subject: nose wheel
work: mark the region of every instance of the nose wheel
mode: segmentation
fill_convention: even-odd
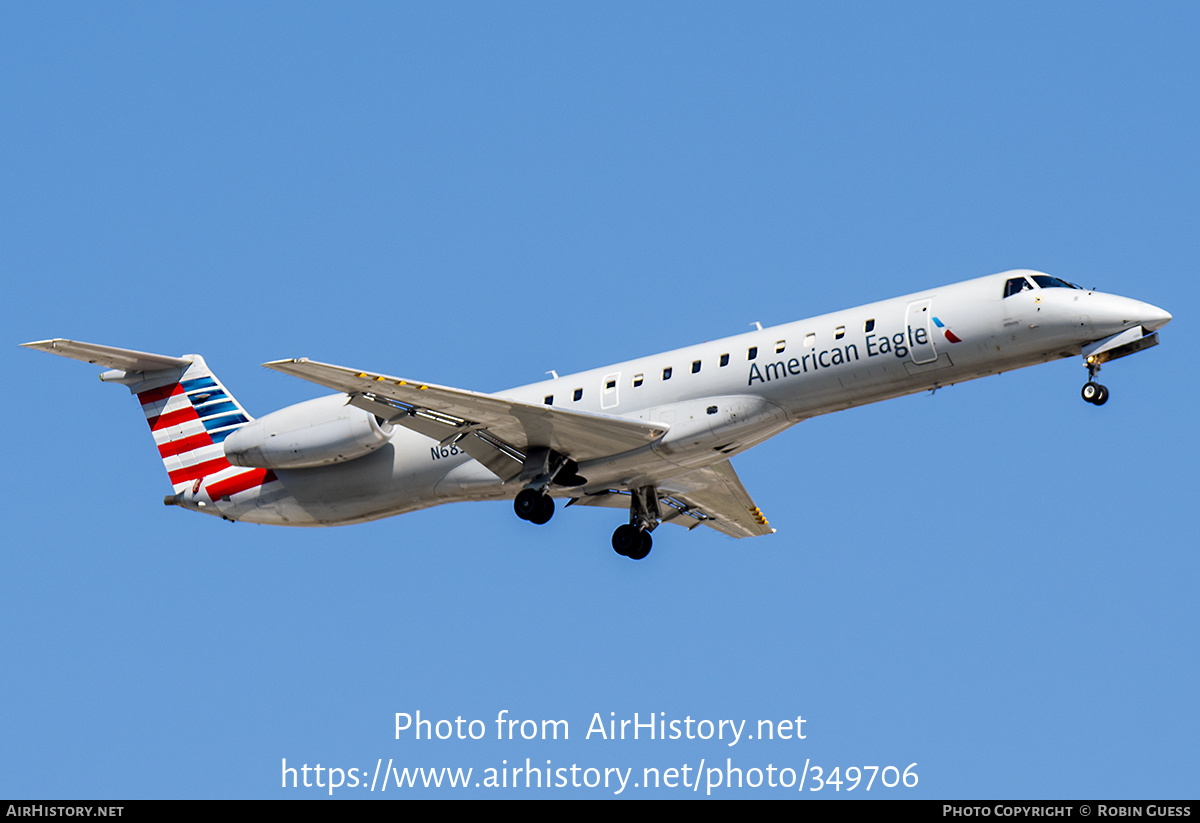
[[[1081,395],[1084,401],[1099,406],[1107,402],[1109,395],[1109,389],[1095,381],[1101,365],[1097,357],[1088,357],[1085,361],[1088,371],[1088,380],[1082,388]]]
[[[1081,390],[1081,396],[1085,401],[1098,406],[1103,405],[1107,400],[1109,396],[1109,392],[1106,387],[1093,381],[1088,381]]]

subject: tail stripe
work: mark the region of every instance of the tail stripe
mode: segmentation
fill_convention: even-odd
[[[171,482],[177,493],[197,480],[207,481],[203,488],[214,501],[278,480],[273,471],[261,469],[246,469],[232,466],[224,456],[222,440],[251,418],[200,361],[187,370],[187,378],[167,386],[140,392],[138,396]]]
[[[242,414],[233,414],[235,415],[211,416],[213,417],[202,418],[205,428],[210,431],[232,425],[242,425],[248,421]]]
[[[173,485],[185,484],[196,479],[219,472],[231,467],[225,457],[215,459],[189,466],[169,473],[170,480]]]
[[[227,497],[242,491],[276,480],[275,472],[265,469],[251,469],[240,474],[214,482],[210,482],[206,485],[206,489],[212,499],[216,500],[223,497]]]
[[[142,405],[143,412],[148,419],[152,419],[169,410],[174,410],[191,407],[185,395],[181,392],[175,392],[167,396],[159,398],[147,398]]]
[[[202,423],[198,419],[186,421],[176,426],[152,431],[156,445],[161,446],[172,441],[205,433]]]
[[[196,398],[192,398],[198,415],[202,417],[218,413],[235,412],[239,411],[235,403],[223,398],[215,400],[211,398],[198,404],[195,403]]]
[[[186,421],[199,419],[194,409],[190,406],[161,414],[147,419],[152,430],[156,431],[178,425]]]
[[[211,438],[207,433],[203,433],[174,440],[169,440],[159,445],[158,449],[161,456],[165,458],[198,449],[203,446],[214,445]]]
[[[166,399],[175,394],[183,394],[183,390],[179,383],[155,389],[145,391],[138,394],[139,400],[143,406],[155,402]]]
[[[226,393],[213,378],[199,378],[181,382],[187,394],[187,398],[194,407],[197,414],[203,421],[205,429],[211,433],[230,426],[236,427],[248,422],[249,418],[233,398]],[[214,435],[214,442],[222,442],[233,429]]]
[[[198,389],[213,387],[218,387],[218,383],[211,377],[200,377],[182,381],[179,384],[184,392],[191,392]]]
[[[207,445],[179,455],[168,456],[163,458],[164,465],[169,473],[175,472],[201,464],[212,464],[216,461],[225,459],[221,446]]]

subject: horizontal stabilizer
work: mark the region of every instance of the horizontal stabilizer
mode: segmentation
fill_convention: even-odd
[[[63,339],[51,339],[20,344],[24,347],[55,354],[125,372],[148,372],[169,369],[181,369],[190,366],[192,361],[177,357],[143,352]]]

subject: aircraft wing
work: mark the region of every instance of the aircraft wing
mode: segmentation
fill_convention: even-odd
[[[607,415],[569,410],[315,362],[304,358],[264,363],[266,367],[346,393],[354,405],[444,443],[453,442],[506,481],[520,474],[524,457],[531,448],[548,447],[578,462],[617,454],[649,444],[662,436],[669,427]]]
[[[765,535],[775,533],[742,484],[729,460],[660,482],[657,487],[659,494],[665,497],[669,508],[676,508],[673,500],[683,504],[684,508],[676,509],[677,515],[665,510],[663,522],[676,522],[683,517],[681,525],[690,525],[685,516],[699,517],[702,524],[735,538]]]
[[[662,523],[673,523],[689,528],[704,525],[735,538],[765,535],[775,533],[740,481],[729,460],[725,460],[716,464],[662,481],[657,484]],[[571,500],[573,505],[604,506],[627,509],[630,504],[629,493],[608,491],[595,494],[584,495]]]

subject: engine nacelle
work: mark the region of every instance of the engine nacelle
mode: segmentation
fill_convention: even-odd
[[[381,424],[373,414],[347,404],[345,396],[328,396],[293,405],[252,421],[239,428],[224,441],[224,453],[231,464],[246,467],[277,469],[309,468],[353,460],[375,451],[389,441],[392,430],[391,424]]]

